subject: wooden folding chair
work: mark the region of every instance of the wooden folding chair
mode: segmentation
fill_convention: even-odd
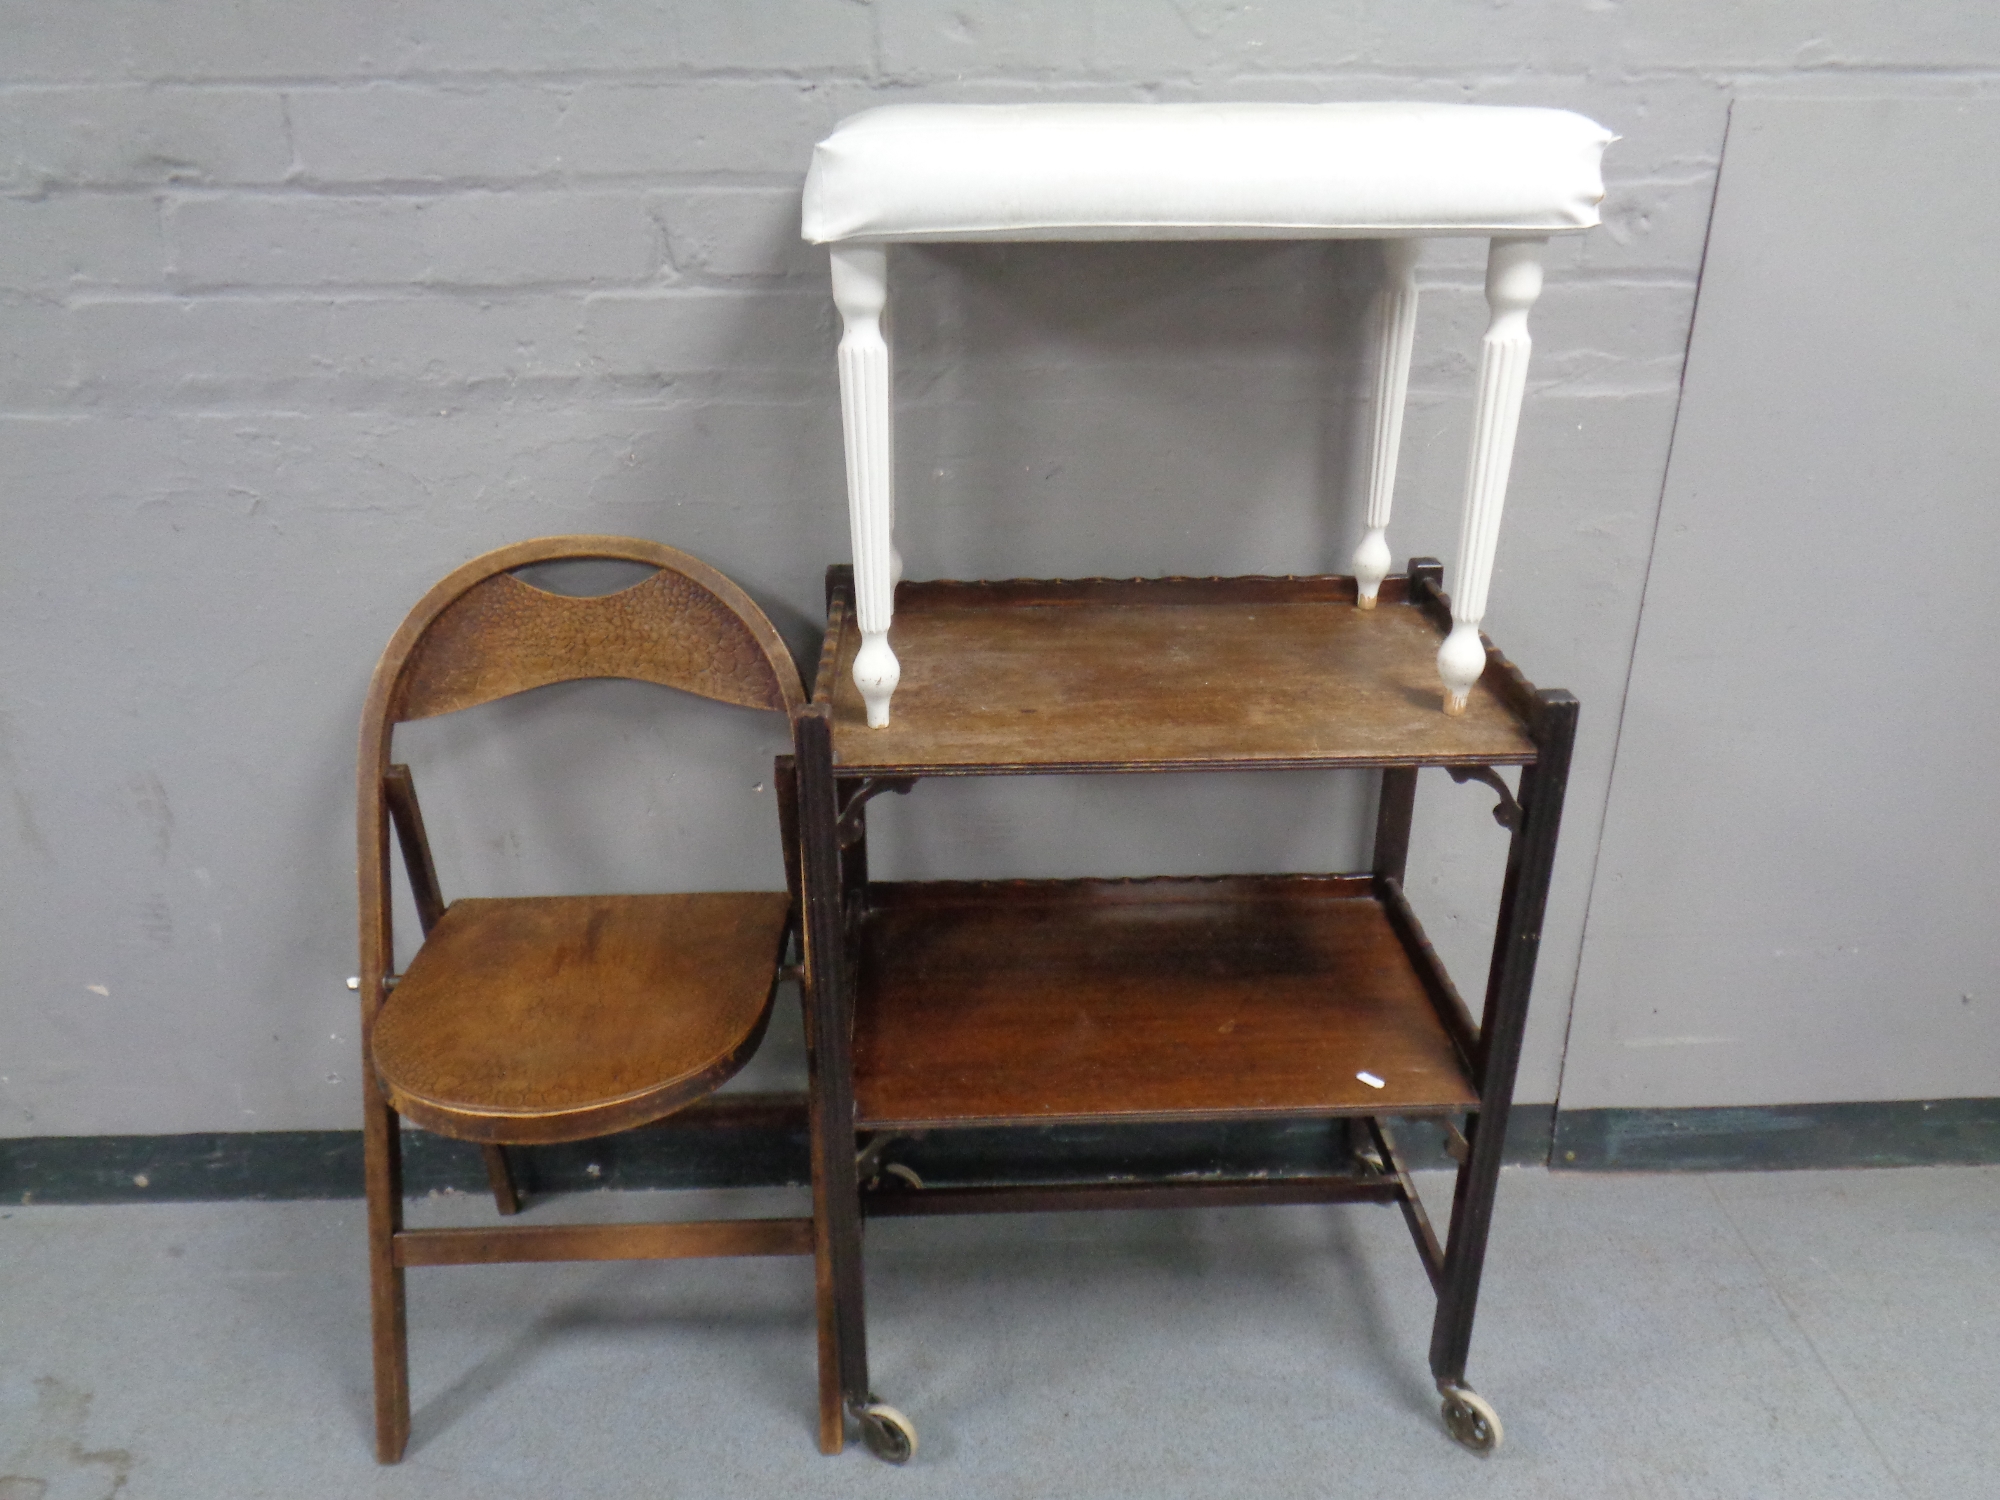
[[[727,1107],[706,1097],[739,1070],[763,1037],[797,918],[796,782],[790,756],[779,758],[776,781],[789,891],[442,900],[410,774],[390,759],[393,727],[569,680],[618,677],[669,686],[723,702],[795,716],[805,703],[797,671],[777,631],[739,587],[693,557],[654,542],[588,535],[531,541],[494,551],[456,570],[428,593],[395,634],[374,675],[361,728],[358,799],[363,1087],[378,1460],[395,1463],[406,1447],[410,1420],[404,1278],[407,1267],[504,1262],[813,1254],[817,1260],[820,1447],[838,1452],[842,1432],[829,1273],[810,1218],[407,1231],[402,1224],[400,1121],[482,1145],[500,1212],[518,1208],[503,1146],[575,1141],[643,1126],[682,1109],[726,1118]],[[558,596],[520,579],[514,570],[555,559],[617,559],[655,567],[644,581],[603,597]],[[406,974],[394,974],[388,834],[394,822],[425,937]]]

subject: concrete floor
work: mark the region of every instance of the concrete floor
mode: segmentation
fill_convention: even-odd
[[[1429,1294],[1397,1213],[1374,1206],[887,1221],[870,1229],[871,1330],[876,1388],[918,1423],[922,1450],[907,1469],[815,1452],[809,1263],[804,1260],[428,1270],[410,1276],[416,1435],[402,1466],[372,1463],[360,1204],[350,1202],[21,1208],[0,1211],[0,1500],[365,1496],[497,1500],[534,1496],[1176,1496],[1589,1497],[1956,1497],[1997,1494],[1994,1409],[2000,1369],[2000,1167],[1697,1176],[1597,1176],[1510,1169],[1502,1185],[1471,1376],[1506,1421],[1505,1449],[1482,1460],[1444,1438],[1425,1368]],[[791,1212],[794,1194],[614,1195],[618,1213]],[[412,1207],[424,1223],[474,1222],[487,1210],[476,1200],[436,1199]],[[542,1219],[609,1215],[601,1194],[540,1204]]]

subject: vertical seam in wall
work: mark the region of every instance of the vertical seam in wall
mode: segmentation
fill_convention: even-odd
[[[1567,1077],[1568,1057],[1579,997],[1578,992],[1600,872],[1605,831],[1615,785],[1635,664],[1670,478],[1694,334],[1698,322],[1701,293],[1711,241],[1715,211],[1726,161],[1735,100],[1733,96],[1727,113],[1695,284],[1696,291],[1684,346],[1675,409],[1654,520],[1625,674],[1619,697],[1609,772],[1601,805],[1576,959],[1571,978],[1570,1001],[1558,1066],[1556,1113],[1560,1116]],[[1550,1150],[1553,1158],[1557,1133],[1552,1129]]]
[[[304,174],[298,151],[296,131],[290,108],[291,90],[279,90],[278,102],[287,158],[287,165],[284,182],[288,186],[297,183]]]

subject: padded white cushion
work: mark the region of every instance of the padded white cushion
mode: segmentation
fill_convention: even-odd
[[[815,150],[804,192],[803,233],[807,241],[1329,238],[1438,234],[1551,233],[1584,229],[1599,223],[1602,149],[1616,137],[1584,116],[1553,109],[1410,103],[1298,104],[901,105],[872,109],[843,120]]]

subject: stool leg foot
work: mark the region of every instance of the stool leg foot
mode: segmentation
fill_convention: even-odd
[[[1451,716],[1465,712],[1471,687],[1478,680],[1486,663],[1486,653],[1477,624],[1456,623],[1437,654],[1437,667],[1445,688],[1444,711]]]
[[[868,727],[877,728],[888,726],[891,699],[900,678],[900,665],[888,643],[886,631],[864,632],[853,666],[853,678],[866,706]]]
[[[1357,605],[1364,610],[1376,607],[1379,586],[1393,564],[1387,543],[1385,527],[1370,526],[1354,555],[1352,565],[1358,586]]]

